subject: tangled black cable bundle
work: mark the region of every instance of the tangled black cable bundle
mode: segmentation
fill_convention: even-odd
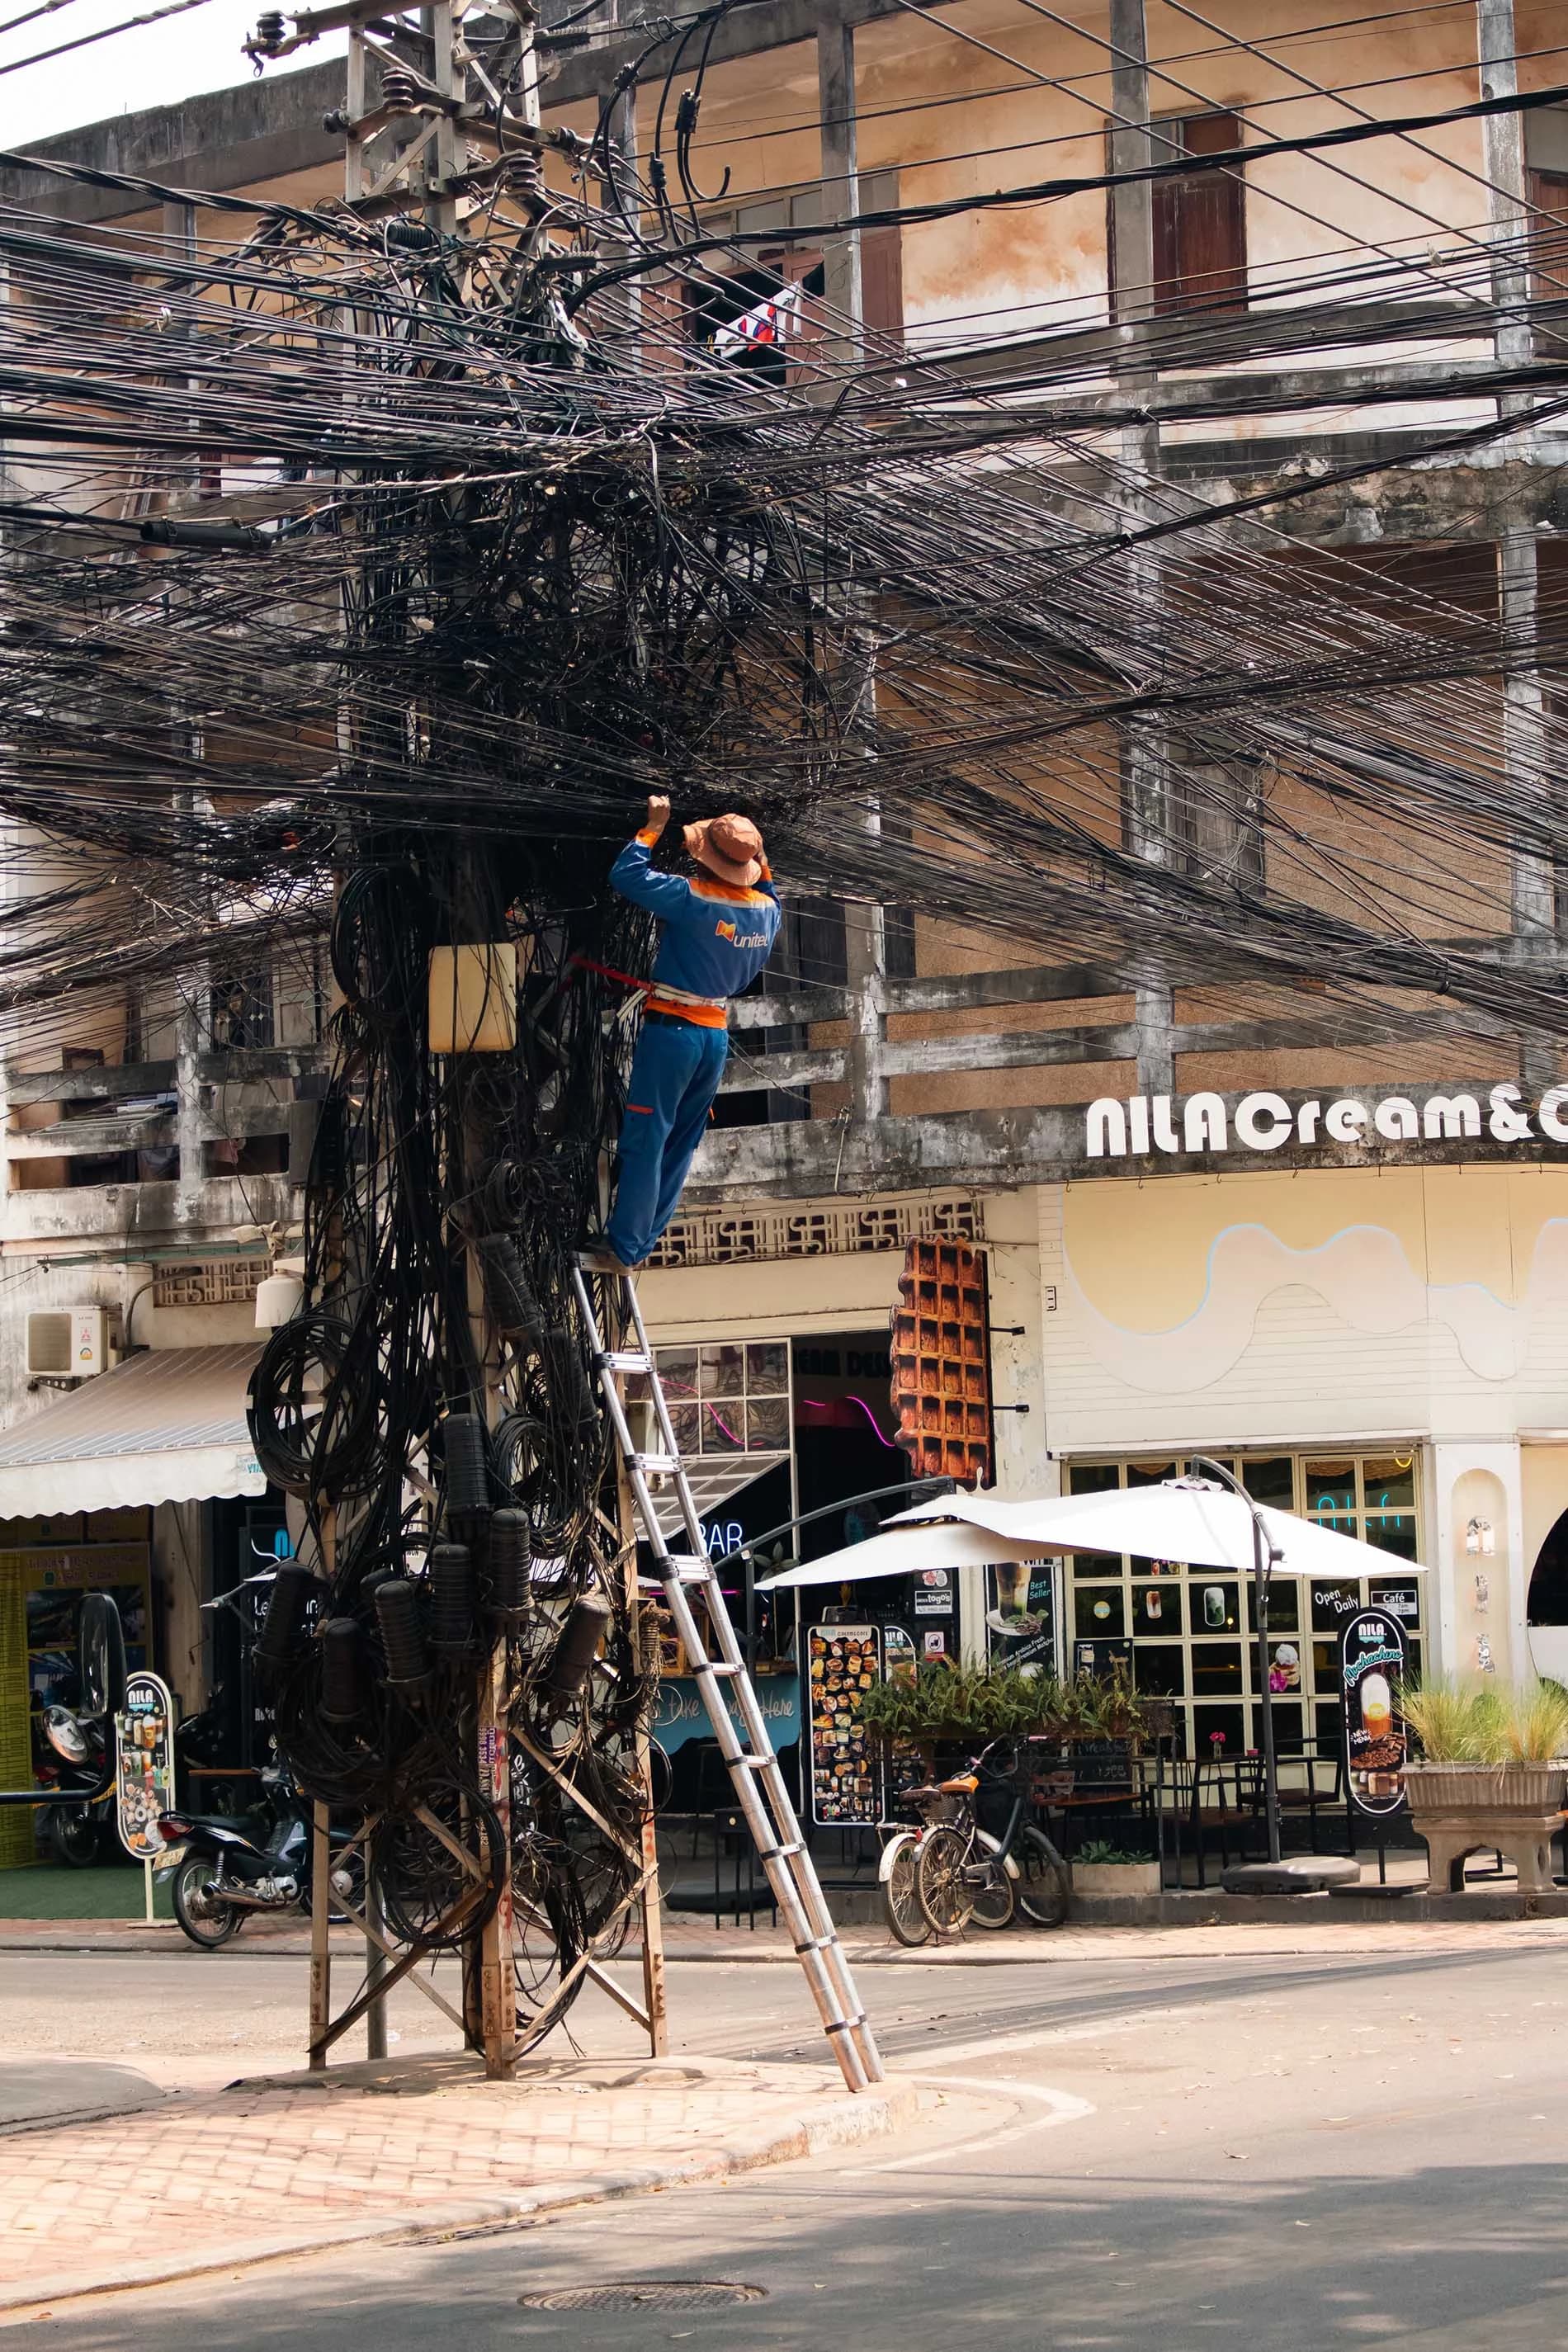
[[[954,324],[987,347],[984,383],[947,364],[927,320],[907,351],[824,308],[782,382],[719,358],[705,328],[776,230],[707,231],[693,138],[720,5],[647,32],[667,90],[691,49],[692,90],[658,113],[644,183],[622,156],[602,212],[586,169],[550,214],[479,207],[458,247],[427,226],[169,190],[199,223],[179,257],[132,225],[90,241],[16,204],[0,205],[0,367],[27,488],[5,502],[3,1024],[68,1023],[82,1006],[169,1016],[184,974],[270,966],[339,992],[304,1220],[308,1312],[268,1344],[251,1386],[257,1457],[303,1511],[317,1627],[282,1604],[264,1646],[284,1752],[316,1798],[375,1816],[403,1930],[438,1939],[463,1891],[449,1839],[500,1871],[479,1777],[473,1647],[506,1636],[520,1983],[532,2014],[636,1882],[639,1802],[633,1754],[649,1694],[633,1663],[608,1447],[569,1278],[621,1106],[626,974],[648,971],[649,926],[607,893],[604,872],[647,792],[755,814],[799,890],[890,903],[1005,935],[998,961],[1090,965],[1213,996],[1216,1024],[1299,983],[1326,1001],[1342,1045],[1384,1040],[1391,998],[1411,1034],[1475,1045],[1568,1029],[1552,961],[1491,951],[1514,925],[1511,872],[1568,866],[1568,800],[1498,747],[1495,680],[1568,668],[1568,596],[1548,566],[1527,627],[1503,627],[1495,600],[1289,536],[1290,509],[1406,460],[1331,453],[1235,496],[1176,472],[1152,478],[1113,436],[1148,415],[1143,384],[1105,392],[1103,339],[1001,316]],[[1519,325],[1510,274],[1545,267],[1521,227],[1518,240],[1450,233],[1273,269],[1267,314],[1278,376],[1237,375],[1275,420],[1320,412],[1326,385],[1291,352],[1411,343],[1397,398],[1434,404],[1413,462],[1435,474],[1556,420],[1568,300],[1547,272],[1529,314],[1536,357],[1476,378],[1427,357],[1433,295],[1488,340]],[[502,945],[515,956],[517,1038],[483,1054],[432,1051],[426,991],[432,950]],[[1147,362],[1170,391],[1253,352],[1247,310],[1201,303],[1147,320]],[[1083,175],[902,207],[904,220],[1084,194]],[[599,1662],[582,1673],[598,1601],[612,1612]],[[1142,776],[1139,838],[1123,821],[1131,771]],[[216,469],[221,515],[192,515]],[[1285,143],[1360,141],[1355,123]],[[610,159],[607,104],[588,152]]]

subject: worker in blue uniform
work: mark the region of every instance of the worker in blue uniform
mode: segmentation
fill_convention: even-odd
[[[775,941],[782,916],[757,826],[731,813],[684,826],[684,843],[694,869],[689,875],[655,870],[651,856],[669,819],[669,801],[658,794],[648,798],[645,824],[611,867],[610,882],[622,896],[658,918],[661,932],[631,1072],[620,1143],[618,1186],[605,1234],[609,1261],[629,1270],[644,1262],[675,1213],[690,1164],[701,1139],[728,1056],[727,1003],[763,970]]]

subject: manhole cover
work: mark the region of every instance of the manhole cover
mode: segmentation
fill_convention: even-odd
[[[658,2281],[651,2282],[623,2282],[528,2294],[519,2298],[521,2306],[548,2310],[677,2310],[747,2303],[763,2298],[765,2290],[747,2284],[712,2281]]]

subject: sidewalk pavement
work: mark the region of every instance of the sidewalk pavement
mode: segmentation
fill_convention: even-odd
[[[716,2060],[523,2060],[511,2083],[486,2082],[477,2060],[463,2054],[336,2066],[324,2074],[268,2076],[89,2121],[0,2130],[0,2320],[39,2315],[70,2298],[350,2243],[405,2239],[537,2219],[562,2208],[718,2178],[900,2129],[932,2095],[904,2081],[850,2097],[836,2068]]]

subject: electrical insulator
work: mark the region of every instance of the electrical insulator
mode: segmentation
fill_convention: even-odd
[[[470,1649],[473,1631],[474,1576],[472,1555],[467,1545],[448,1543],[434,1546],[430,1557],[428,1582],[431,1599],[430,1620],[430,1646],[437,1656],[450,1660],[462,1658]]]
[[[545,1676],[548,1688],[559,1697],[570,1696],[581,1687],[614,1616],[609,1603],[601,1594],[589,1593],[580,1596],[572,1605]]]
[[[509,193],[519,199],[526,200],[539,196],[543,191],[543,171],[542,156],[535,147],[524,146],[508,153],[504,159],[504,180]]]
[[[260,14],[257,20],[256,45],[268,54],[276,54],[285,39],[285,21],[282,12],[270,11]]]
[[[311,1571],[297,1561],[282,1561],[279,1566],[268,1601],[263,1627],[254,1653],[255,1663],[266,1672],[281,1673],[287,1666],[304,1616],[307,1601],[317,1580]]]
[[[342,1726],[354,1720],[361,1713],[366,1698],[365,1650],[363,1632],[357,1619],[343,1615],[330,1620],[321,1633],[321,1714],[325,1721]]]
[[[446,1517],[448,1532],[455,1540],[470,1543],[482,1534],[489,1515],[489,1442],[484,1423],[478,1414],[464,1412],[450,1412],[443,1424],[447,1471],[446,1492]]]
[[[495,1512],[490,1520],[488,1559],[489,1588],[489,1612],[495,1620],[513,1627],[526,1620],[531,1603],[531,1527],[526,1511],[510,1508]]]
[[[384,108],[393,114],[408,114],[416,111],[417,105],[417,87],[412,73],[404,66],[389,63],[383,68],[382,81],[382,98]]]
[[[390,1578],[377,1588],[374,1602],[386,1663],[388,1683],[392,1687],[413,1690],[423,1687],[429,1678],[429,1664],[419,1621],[417,1594],[412,1583],[404,1578]]]

